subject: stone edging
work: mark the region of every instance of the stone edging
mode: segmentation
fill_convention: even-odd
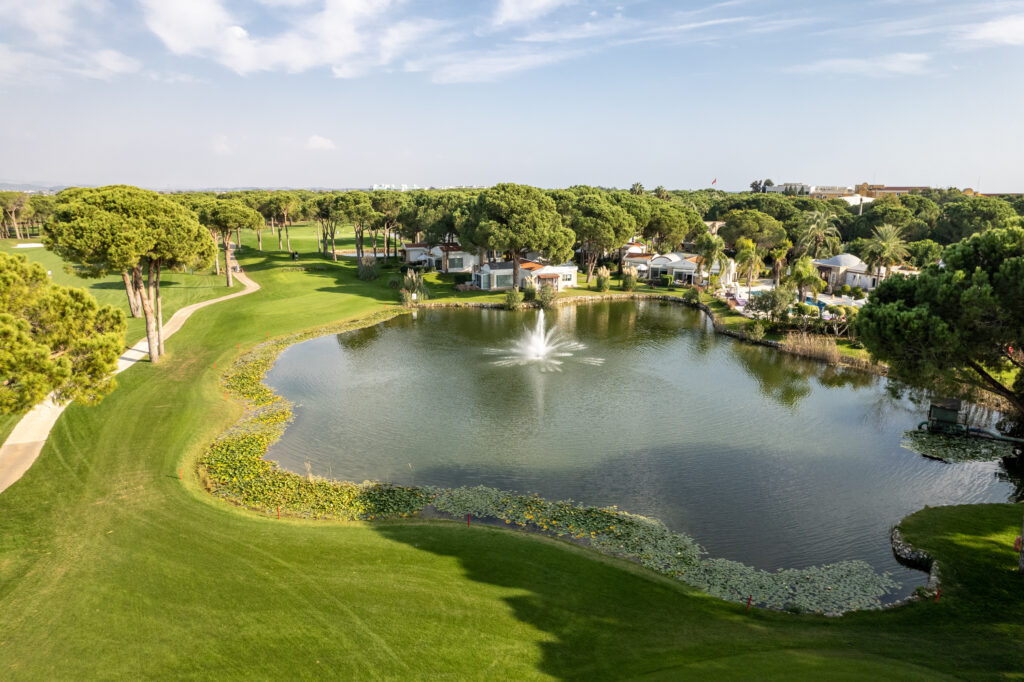
[[[929,577],[925,590],[932,594],[936,594],[941,585],[941,574],[939,563],[928,553],[915,547],[903,538],[901,526],[897,525],[892,528],[890,539],[893,553],[899,562],[907,567],[928,572]],[[897,606],[921,598],[917,593],[906,598],[888,605],[887,607]]]

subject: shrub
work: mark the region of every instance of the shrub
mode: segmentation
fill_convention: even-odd
[[[394,289],[399,289],[402,284],[402,278],[396,275],[392,275],[388,280],[388,284],[389,288]]]
[[[603,266],[598,268],[596,273],[597,287],[597,291],[605,292],[609,290],[610,288],[611,277],[609,269]]]
[[[400,294],[401,301],[404,306],[410,306],[415,302],[429,299],[430,293],[424,282],[422,275],[410,269],[404,277]]]
[[[455,273],[453,277],[453,281],[455,285],[470,283],[472,280],[472,273]]]
[[[746,333],[748,338],[753,341],[760,341],[764,339],[766,332],[765,325],[759,320],[748,322],[746,329]]]
[[[540,287],[536,292],[536,299],[543,308],[551,308],[557,296],[557,290],[552,286],[546,285]]]
[[[860,300],[865,298],[865,294],[861,287],[857,286],[852,288],[851,293],[852,297],[856,300]]]
[[[638,273],[635,267],[630,266],[626,266],[623,271],[622,282],[622,291],[632,292],[635,288],[638,280]]]
[[[698,289],[692,287],[687,289],[686,289],[683,295],[683,299],[687,302],[691,304],[695,304],[699,303],[700,299],[700,293]]]
[[[365,281],[371,281],[375,279],[379,276],[379,265],[376,258],[371,255],[364,255],[359,260],[357,267],[357,275],[360,280]]]
[[[659,278],[660,285],[667,288],[671,283],[672,279],[670,275],[666,274],[662,274]]]
[[[523,293],[516,289],[511,289],[506,293],[505,302],[505,306],[506,310],[517,311],[521,309],[523,305]]]
[[[852,289],[849,284],[843,284],[840,288],[839,293],[844,296],[850,296]]]
[[[528,302],[536,300],[537,294],[537,287],[534,278],[530,277],[526,281],[522,290],[523,294],[523,300]]]

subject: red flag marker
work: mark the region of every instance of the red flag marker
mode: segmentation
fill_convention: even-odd
[[[749,611],[751,606],[752,599],[752,595],[748,596],[747,609],[745,610]]]
[[[471,514],[467,514],[466,516],[467,522],[467,527],[471,525]]]
[[[938,588],[934,601],[937,603],[938,602],[941,595],[941,588]]]

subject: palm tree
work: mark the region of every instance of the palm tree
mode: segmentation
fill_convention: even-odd
[[[804,255],[795,261],[791,269],[790,279],[797,286],[799,299],[799,303],[804,303],[806,299],[806,292],[809,289],[816,294],[824,288],[825,282],[821,278],[810,256]]]
[[[823,247],[832,252],[837,251],[842,240],[838,229],[834,226],[835,216],[824,211],[817,210],[804,213],[803,230],[799,240],[798,245],[803,253],[810,255],[814,258],[818,258]]]
[[[748,288],[748,298],[752,288],[752,279],[758,276],[764,265],[761,253],[756,247],[751,246],[741,250],[737,255],[736,260],[738,267],[738,274],[742,277],[746,277]]]
[[[711,270],[716,263],[720,265],[720,271],[724,272],[729,260],[725,250],[725,244],[723,238],[707,233],[703,233],[696,241],[695,246],[698,253],[698,259],[701,272],[706,269],[708,273],[708,279],[710,284]]]
[[[636,182],[631,186],[630,193],[634,195],[643,195],[646,193],[643,186],[640,182]]]
[[[662,200],[666,200],[669,198],[669,194],[665,188],[661,184],[655,188],[653,193],[656,198]]]
[[[887,224],[882,224],[875,229],[873,234],[869,241],[869,252],[878,268],[885,267],[885,277],[888,277],[891,266],[905,261],[910,255],[905,241],[902,237],[902,228]]]
[[[785,240],[774,249],[770,251],[773,261],[773,271],[774,285],[777,287],[780,283],[783,271],[784,271],[788,254],[793,245],[789,240]]]

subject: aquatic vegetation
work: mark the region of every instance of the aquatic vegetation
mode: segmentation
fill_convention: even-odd
[[[978,437],[948,436],[920,430],[905,431],[900,446],[924,456],[952,463],[974,461],[995,461],[1013,455],[1014,446],[1009,443]]]

